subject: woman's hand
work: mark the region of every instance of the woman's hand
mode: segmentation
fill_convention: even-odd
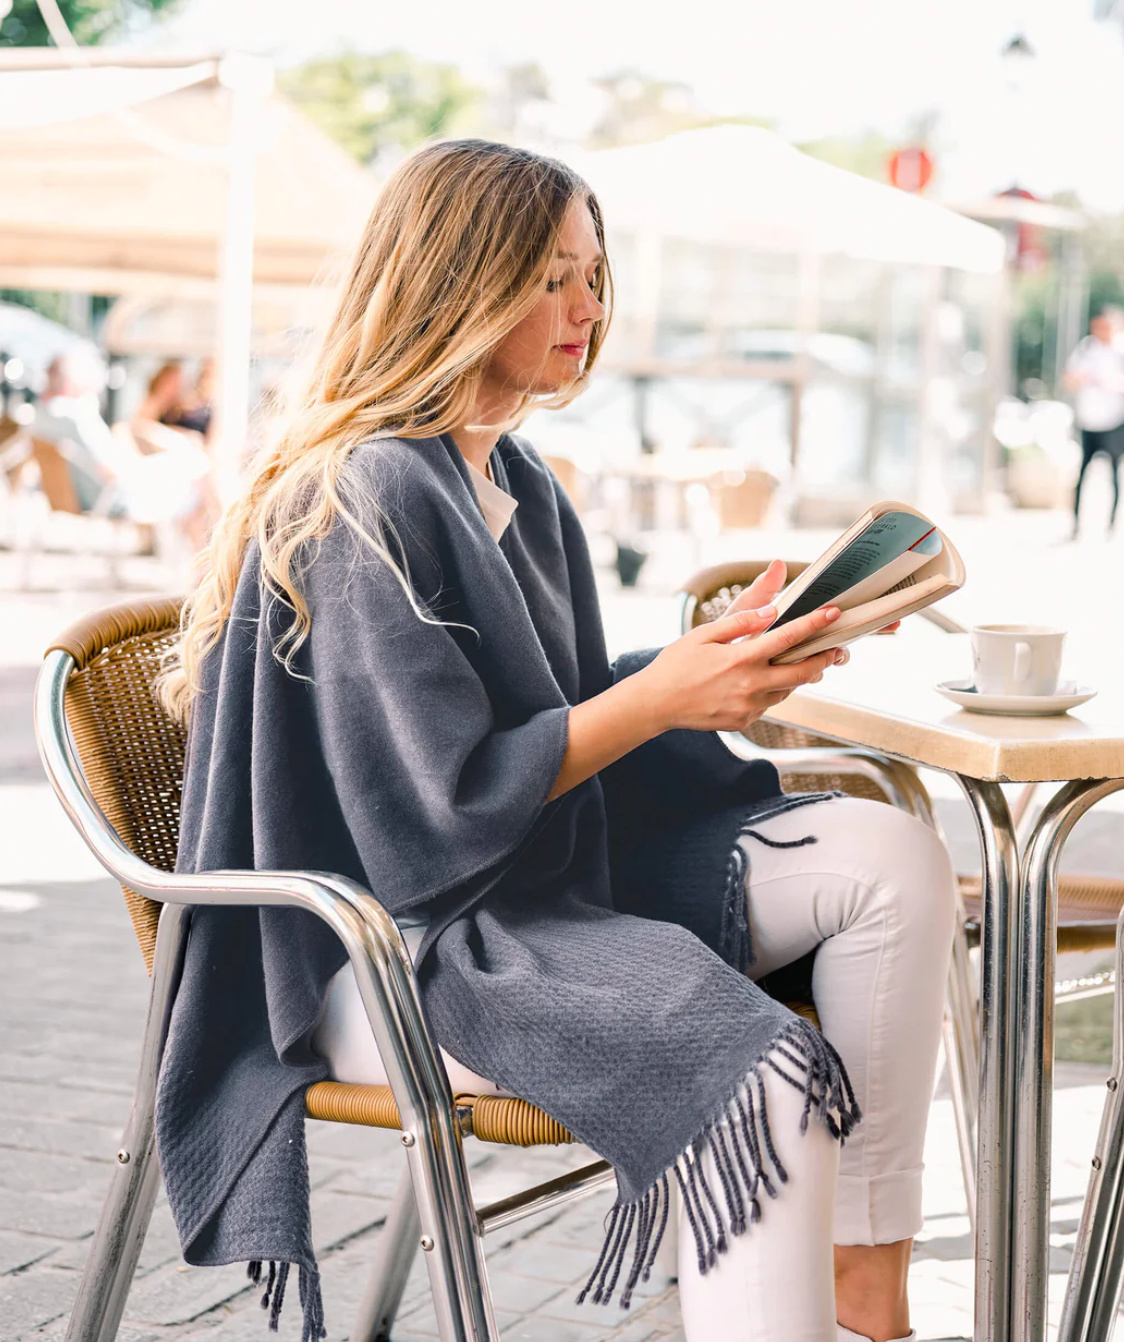
[[[629,679],[645,689],[657,720],[667,728],[738,731],[744,729],[800,686],[821,680],[826,669],[848,659],[845,649],[832,649],[787,666],[770,666],[771,659],[830,627],[840,613],[837,607],[822,608],[773,630],[768,629],[777,612],[768,605],[762,609],[739,609],[692,631],[666,647],[648,666]]]
[[[787,567],[783,561],[773,560],[751,585],[737,596],[725,612],[727,616],[747,609],[756,610],[772,603],[786,585]],[[902,621],[898,620],[877,631],[878,634],[894,634],[899,628]]]
[[[787,566],[782,560],[774,559],[768,566],[753,582],[750,587],[742,591],[731,603],[725,612],[727,616],[746,610],[759,610],[772,604],[786,584],[787,576]]]

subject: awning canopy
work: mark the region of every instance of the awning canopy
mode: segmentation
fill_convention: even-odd
[[[767,130],[751,126],[726,125],[682,132],[654,143],[600,151],[586,156],[581,165],[603,208],[608,229],[790,252],[836,254],[895,263],[948,267],[986,274],[1001,270],[1005,246],[999,232],[926,200],[810,157]]]
[[[142,67],[124,55],[116,66],[103,52],[94,68],[29,68],[26,53],[0,53],[0,285],[88,292],[211,295],[219,272],[227,196],[226,155],[231,138],[231,94],[221,81],[222,61],[212,58]],[[255,283],[302,287],[323,277],[355,245],[375,195],[375,179],[282,98],[266,96],[258,118],[253,217]],[[43,52],[38,61],[68,65],[63,53]]]

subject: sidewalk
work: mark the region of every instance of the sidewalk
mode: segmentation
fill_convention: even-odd
[[[80,611],[123,598],[97,589],[98,569],[60,556],[42,558],[32,579],[64,590],[13,593],[10,557],[0,553],[0,605],[6,634],[0,653],[0,802],[4,839],[0,862],[0,1017],[5,1045],[0,1056],[0,1342],[61,1338],[127,1112],[144,1010],[146,981],[119,890],[102,874],[75,836],[41,776],[30,726],[30,693],[43,644]],[[1049,515],[1017,515],[997,523],[965,518],[956,533],[973,581],[949,609],[961,619],[1022,619],[1069,624],[1074,675],[1097,641],[1124,642],[1124,632],[1103,614],[1121,609],[1124,547],[1117,544],[1051,545],[1065,519]],[[629,1313],[573,1305],[573,1296],[593,1264],[607,1193],[546,1220],[527,1221],[487,1243],[498,1316],[506,1337],[544,1342],[658,1342],[682,1337],[675,1288],[656,1276]],[[400,1149],[393,1135],[310,1123],[315,1234],[323,1266],[330,1338],[345,1338],[400,1168]],[[264,1342],[266,1324],[240,1268],[192,1270],[182,1266],[167,1208],[160,1204],[148,1238],[120,1337],[123,1342]],[[925,1228],[917,1242],[911,1276],[915,1327],[923,1340],[970,1337],[972,1252],[948,1100],[934,1103],[926,1155]],[[1104,1065],[1061,1064],[1055,1101],[1051,1315],[1056,1320],[1103,1098]],[[605,574],[602,600],[612,649],[664,642],[676,634],[677,605],[667,593],[693,564],[689,544],[669,536],[652,557],[636,592],[621,592]],[[474,1187],[484,1200],[583,1160],[580,1150],[513,1151],[470,1144]],[[1068,853],[1075,869],[1119,871],[1119,814],[1109,807],[1081,823]],[[419,1263],[394,1334],[395,1342],[436,1336]],[[975,859],[970,823],[954,791],[937,783],[936,794],[958,863],[967,868]],[[753,553],[810,556],[825,538],[806,533],[754,539]],[[166,591],[173,580],[147,559],[124,564],[127,582]],[[282,1336],[298,1335],[295,1300],[282,1323]]]

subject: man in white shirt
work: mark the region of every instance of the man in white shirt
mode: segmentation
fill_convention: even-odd
[[[1124,445],[1124,353],[1117,342],[1113,321],[1106,312],[1092,317],[1089,335],[1080,342],[1070,357],[1065,372],[1064,385],[1075,397],[1075,418],[1081,435],[1082,461],[1074,495],[1074,539],[1078,536],[1080,499],[1085,473],[1092,458],[1099,452],[1107,456],[1112,465],[1114,494],[1108,530],[1114,526],[1119,498],[1119,465]]]

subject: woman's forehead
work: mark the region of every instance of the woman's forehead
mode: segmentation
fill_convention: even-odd
[[[593,217],[585,201],[580,199],[572,202],[568,209],[559,235],[557,256],[560,260],[586,263],[598,261],[601,255],[601,247]]]

